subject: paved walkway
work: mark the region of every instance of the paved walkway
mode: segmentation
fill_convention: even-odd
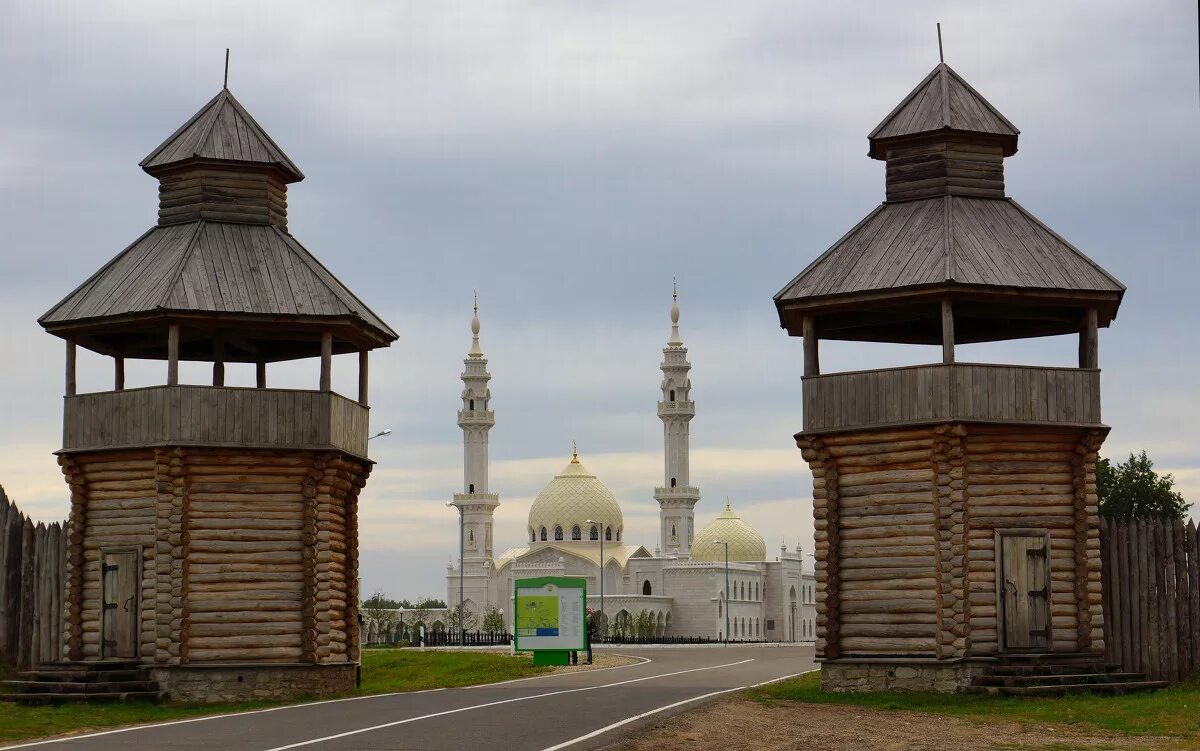
[[[370,750],[457,751],[467,748],[530,751],[582,750],[610,743],[646,724],[736,690],[813,669],[812,647],[757,648],[731,646],[727,648],[630,650],[645,663],[571,674],[551,675],[473,687],[344,699],[90,734],[67,739],[19,744],[7,747],[71,751],[151,751],[212,749],[222,751],[366,751]]]

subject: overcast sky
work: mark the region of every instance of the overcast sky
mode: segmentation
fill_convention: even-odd
[[[1200,503],[1200,339],[1196,310],[1200,181],[1196,5],[1184,0],[856,4],[804,2],[325,2],[38,2],[5,2],[0,32],[0,364],[0,483],[25,511],[47,522],[66,517],[67,492],[52,455],[61,440],[62,343],[38,327],[36,318],[156,221],[157,184],[136,163],[220,89],[224,47],[233,48],[229,87],[307,176],[289,190],[289,230],[401,334],[399,342],[372,357],[372,428],[395,432],[370,444],[378,465],[361,499],[362,587],[398,596],[445,595],[445,566],[457,545],[457,514],[443,505],[461,486],[461,434],[455,423],[473,288],[478,290],[497,421],[491,439],[497,551],[522,542],[529,502],[569,458],[571,443],[623,503],[627,540],[655,548],[654,484],[661,483],[661,425],[655,414],[673,276],[679,278],[683,336],[694,367],[693,482],[702,489],[698,526],[719,513],[725,497],[766,537],[771,556],[783,541],[812,550],[811,478],[791,437],[800,427],[801,344],[779,329],[771,295],[883,199],[883,164],[866,157],[866,134],[938,62],[934,22],[943,22],[947,61],[1021,129],[1020,151],[1006,165],[1007,192],[1129,286],[1116,324],[1101,334],[1105,421],[1114,428],[1102,453],[1117,458],[1143,448]],[[934,361],[929,348],[828,344],[822,352],[826,371]],[[1074,339],[965,347],[962,359],[1070,365],[1076,356]],[[111,360],[81,355],[80,390],[110,389]],[[316,388],[316,361],[280,369],[272,385]],[[163,363],[133,363],[130,386],[163,382]],[[338,357],[334,388],[353,394],[354,362]],[[253,369],[231,365],[230,382],[250,385]],[[184,379],[203,384],[207,370],[184,367]]]

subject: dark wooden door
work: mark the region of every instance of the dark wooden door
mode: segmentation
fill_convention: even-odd
[[[1043,534],[1005,535],[1001,537],[1001,588],[1004,649],[1015,651],[1049,651],[1050,641],[1049,586],[1047,540]]]
[[[102,558],[102,658],[133,658],[138,656],[138,634],[139,618],[138,595],[140,576],[138,554],[135,550],[104,551]]]

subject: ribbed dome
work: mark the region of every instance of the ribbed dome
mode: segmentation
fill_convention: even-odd
[[[764,538],[752,527],[741,519],[727,504],[724,512],[701,530],[693,540],[691,548],[692,559],[696,561],[724,562],[725,558],[725,546],[713,543],[719,541],[729,543],[729,561],[766,561],[766,550]]]
[[[554,531],[556,526],[562,527],[564,541],[572,540],[572,527],[580,526],[582,540],[589,540],[589,519],[593,519],[611,528],[614,541],[620,535],[623,525],[622,513],[616,498],[598,479],[581,464],[576,455],[567,465],[538,495],[531,506],[527,524],[540,542],[540,528],[546,528],[548,542],[555,539]],[[599,535],[603,536],[603,530],[598,530]]]

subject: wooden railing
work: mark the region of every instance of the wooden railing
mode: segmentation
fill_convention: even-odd
[[[978,364],[939,364],[811,376],[803,378],[803,423],[805,431],[852,429],[951,420],[1088,425],[1100,425],[1099,370],[1090,369]]]
[[[63,450],[76,451],[132,446],[181,445],[238,446],[273,448],[337,448],[359,456],[367,456],[368,408],[333,392],[179,385],[90,393],[66,397],[64,421]]]

